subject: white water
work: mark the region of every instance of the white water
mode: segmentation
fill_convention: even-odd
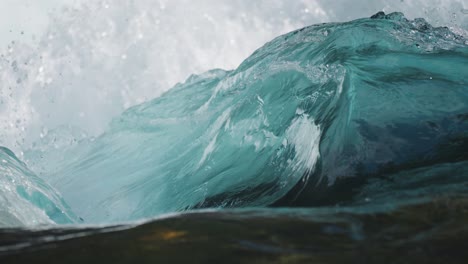
[[[464,0],[364,0],[358,1],[300,0],[296,1],[286,0],[197,0],[141,0],[137,1],[123,0],[104,1],[84,0],[77,1],[41,0],[0,0],[0,45],[1,49],[0,68],[0,145],[12,148],[19,156],[35,142],[60,126],[74,126],[68,139],[71,145],[77,137],[87,134],[96,135],[102,132],[111,118],[119,114],[123,109],[159,95],[177,82],[182,81],[192,73],[199,73],[214,68],[233,69],[254,50],[277,35],[311,24],[334,21],[344,21],[369,16],[378,11],[403,11],[408,18],[423,17],[433,24],[449,26],[460,32],[468,27],[468,2]],[[86,132],[76,133],[78,128]]]

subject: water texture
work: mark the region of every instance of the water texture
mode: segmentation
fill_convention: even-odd
[[[162,214],[204,208],[337,205],[356,206],[367,204],[371,211],[424,201],[435,195],[453,195],[465,193],[467,187],[468,75],[468,41],[444,27],[433,27],[422,19],[408,20],[401,13],[381,14],[345,23],[333,23],[310,26],[276,38],[256,51],[233,71],[215,70],[193,76],[157,98],[130,108],[114,119],[104,133],[96,137],[87,137],[85,132],[69,126],[50,131],[23,156],[52,188],[41,182],[22,164],[18,175],[41,186],[41,196],[34,195],[25,187],[33,185],[23,181],[16,182],[16,192],[23,205],[8,206],[6,222],[11,221],[12,210],[26,210],[33,205],[37,218],[60,223],[69,221],[92,224],[115,223],[151,218]],[[40,203],[46,196],[59,213],[51,215]],[[58,191],[68,205],[64,205],[52,187]],[[4,150],[6,157],[16,160],[10,151]],[[67,207],[78,217],[63,217],[69,215]],[[8,165],[1,164],[3,171],[8,171]],[[25,224],[19,220],[14,225]]]

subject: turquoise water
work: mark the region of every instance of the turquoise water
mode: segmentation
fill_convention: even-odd
[[[130,108],[111,122],[107,130],[99,137],[78,139],[67,147],[52,147],[58,142],[80,132],[69,127],[50,131],[37,148],[23,154],[29,163],[42,168],[39,178],[8,150],[0,149],[0,171],[3,175],[0,197],[4,209],[0,213],[0,224],[11,226],[62,223],[108,224],[152,218],[163,214],[203,208],[255,208],[271,206],[293,207],[346,206],[359,210],[361,205],[366,205],[365,210],[384,210],[429,199],[434,196],[464,194],[468,187],[468,90],[468,41],[446,28],[435,28],[422,19],[408,20],[400,13],[385,14],[379,13],[372,17],[344,23],[335,23],[310,26],[276,38],[259,49],[233,71],[214,70],[192,77],[155,99]]]

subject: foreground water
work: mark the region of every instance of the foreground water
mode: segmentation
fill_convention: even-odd
[[[7,230],[0,231],[0,259],[6,263],[221,263],[465,263],[468,256],[466,249],[468,212],[467,196],[454,198],[440,198],[424,204],[408,205],[392,210],[369,213],[363,208],[279,209],[229,210],[182,214],[140,225],[118,226],[104,228],[60,229],[41,231]]]
[[[208,213],[183,214],[138,227],[122,225],[116,228],[39,231],[3,231],[0,241],[3,254],[16,258],[19,251],[24,260],[57,254],[63,258],[78,247],[83,251],[74,253],[76,263],[91,252],[127,248],[113,256],[140,257],[144,260],[172,258],[179,247],[196,245],[205,250],[213,247],[225,249],[210,256],[216,258],[239,252],[259,257],[255,261],[268,261],[271,256],[278,262],[320,259],[338,252],[346,252],[357,257],[362,247],[367,254],[385,256],[391,251],[402,250],[412,256],[434,261],[427,252],[447,253],[454,262],[462,257],[461,243],[466,241],[466,194],[468,187],[468,41],[446,28],[435,28],[420,18],[410,22],[400,13],[388,14],[378,13],[372,17],[343,23],[317,25],[301,29],[277,38],[258,50],[234,71],[214,70],[188,79],[160,97],[129,109],[112,121],[107,131],[97,138],[80,138],[80,131],[69,127],[52,131],[23,155],[32,171],[8,149],[0,149],[1,193],[0,224],[4,227],[39,227],[52,224],[114,224],[152,218],[163,214],[215,207]],[[189,251],[188,258],[201,251]],[[246,211],[225,208],[251,208]],[[123,238],[114,242],[115,236]],[[40,178],[33,171],[40,171]]]

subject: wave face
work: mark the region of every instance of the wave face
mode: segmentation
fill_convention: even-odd
[[[468,41],[445,28],[435,28],[420,18],[410,22],[400,12],[387,15],[380,13],[370,18],[345,23],[323,24],[304,28],[274,39],[258,50],[233,71],[213,70],[201,75],[190,77],[185,83],[177,85],[160,97],[129,109],[113,120],[106,132],[94,139],[85,139],[63,147],[51,147],[61,141],[69,142],[68,138],[77,139],[67,128],[52,131],[40,146],[52,146],[35,149],[24,154],[30,161],[43,167],[43,177],[62,194],[74,213],[89,223],[105,223],[141,219],[164,213],[206,207],[233,207],[268,206],[280,201],[300,205],[312,205],[316,199],[313,194],[325,192],[326,203],[334,203],[337,198],[331,190],[345,179],[378,179],[363,187],[363,193],[348,200],[358,202],[369,199],[365,194],[383,195],[398,187],[378,183],[382,176],[399,179],[430,177],[432,171],[437,176],[461,172],[461,176],[452,178],[458,183],[465,182],[468,117]],[[424,186],[437,188],[437,184],[427,180]],[[445,187],[455,183],[447,175]]]

